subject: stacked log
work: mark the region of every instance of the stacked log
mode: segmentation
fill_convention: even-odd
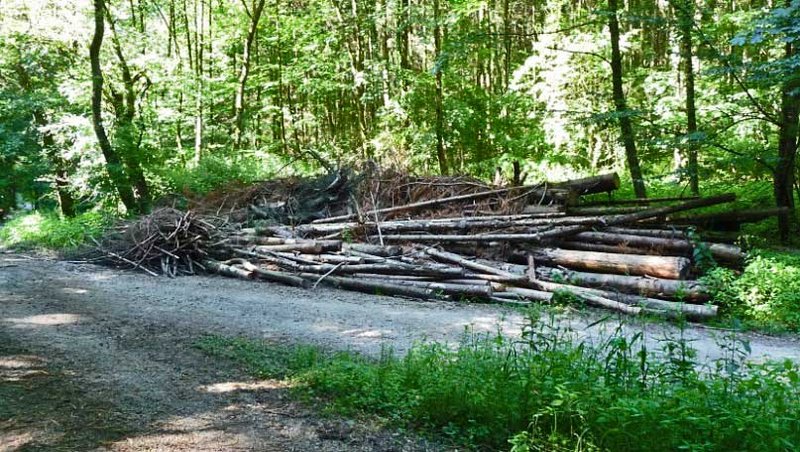
[[[314,219],[301,224],[260,224],[228,225],[207,237],[201,261],[196,252],[191,256],[208,271],[231,277],[273,282],[307,288],[328,285],[342,289],[427,300],[464,300],[519,304],[552,302],[555,294],[568,292],[592,306],[632,315],[645,313],[703,321],[717,314],[706,287],[697,279],[702,270],[697,256],[710,257],[721,265],[738,266],[745,255],[736,245],[699,240],[697,234],[683,226],[692,218],[708,218],[685,213],[731,202],[736,198],[730,194],[707,197],[618,200],[581,208],[580,196],[613,191],[620,185],[616,173],[572,181],[492,189],[366,210],[355,206],[353,213]],[[480,214],[470,206],[499,197],[526,200],[531,206],[511,211]],[[739,221],[752,216],[735,213],[729,216]],[[435,209],[446,211],[448,215],[432,216]]]

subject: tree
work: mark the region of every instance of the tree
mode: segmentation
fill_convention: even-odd
[[[640,165],[631,118],[632,112],[628,109],[623,84],[622,56],[620,50],[620,30],[618,18],[618,5],[617,0],[608,0],[608,23],[611,45],[611,59],[613,99],[621,132],[621,137],[625,150],[626,158],[636,196],[640,198],[646,198],[646,189]]]
[[[105,159],[107,171],[111,180],[117,191],[121,201],[129,212],[137,212],[139,207],[136,201],[133,190],[123,166],[122,161],[110,142],[104,126],[102,114],[103,76],[100,61],[100,56],[105,30],[105,4],[103,0],[94,0],[94,34],[90,46],[90,56],[92,80],[92,95],[91,102],[93,127],[102,153]]]
[[[253,43],[255,39],[260,19],[267,0],[254,0],[250,9],[248,9],[246,3],[242,2],[250,20],[247,35],[244,44],[241,67],[235,99],[234,116],[235,137],[234,138],[236,149],[240,148],[242,143],[242,136],[244,132],[245,89],[250,70]]]
[[[685,89],[686,131],[688,152],[686,169],[689,175],[690,189],[694,195],[699,195],[698,152],[698,141],[696,137],[698,132],[697,119],[697,112],[695,102],[695,78],[693,62],[693,39],[692,35],[695,22],[694,18],[695,10],[694,0],[685,0],[676,6],[680,38],[680,52],[683,65],[683,70]]]

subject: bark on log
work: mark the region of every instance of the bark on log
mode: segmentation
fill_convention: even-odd
[[[646,206],[590,206],[588,207],[572,207],[567,209],[567,215],[586,216],[597,216],[612,215],[627,214],[641,212],[649,208]]]
[[[602,232],[582,232],[570,238],[582,243],[597,243],[644,249],[653,249],[657,251],[682,255],[690,255],[694,249],[696,245],[687,239],[673,239],[626,234]],[[739,262],[745,258],[744,254],[739,247],[732,245],[701,242],[699,246],[707,247],[715,259],[731,262]]]
[[[403,296],[426,300],[430,299],[449,300],[450,296],[442,295],[439,291],[428,288],[394,284],[389,282],[333,276],[328,276],[321,280],[322,284],[330,285],[334,287],[367,293],[375,295],[388,295]],[[319,275],[306,273],[301,273],[300,276],[311,281],[315,281],[319,280]]]
[[[390,282],[400,286],[407,286],[418,287],[438,291],[445,294],[459,296],[465,296],[485,298],[491,298],[493,294],[493,290],[491,286],[487,284],[460,284],[449,282],[423,281],[419,280],[411,280],[395,279]]]
[[[527,254],[532,253],[537,263],[563,266],[580,270],[586,270],[604,273],[612,273],[644,276],[648,275],[668,279],[685,279],[691,269],[691,260],[682,257],[664,256],[634,255],[581,251],[567,250],[551,248],[537,248],[521,254],[517,252],[512,257],[515,263],[527,263]]]
[[[686,232],[680,229],[643,229],[633,228],[613,227],[609,227],[602,230],[605,232],[623,234],[639,235],[643,236],[664,238],[673,239],[686,239],[687,237]]]
[[[402,255],[404,250],[399,246],[385,246],[355,243],[344,243],[341,248],[343,252],[353,251],[383,257],[392,257]]]
[[[688,225],[698,226],[702,228],[724,230],[728,231],[733,230],[738,230],[741,224],[761,221],[771,217],[776,217],[787,211],[787,207],[779,208],[753,209],[685,216],[667,217],[666,221],[671,224]]]
[[[517,275],[494,267],[469,260],[457,254],[437,250],[433,248],[426,248],[425,253],[437,260],[457,264],[464,268],[480,274],[492,275],[500,277],[504,282],[515,282],[513,281],[523,282],[528,279],[522,275]]]
[[[536,269],[538,278],[550,281],[566,281],[573,285],[582,286],[607,290],[611,289],[631,294],[637,294],[648,297],[661,297],[697,303],[706,302],[710,297],[706,287],[698,281],[686,280],[685,281],[655,278],[583,272],[557,269],[541,266]]]
[[[579,195],[591,194],[596,193],[612,192],[620,187],[620,179],[617,173],[609,173],[600,175],[548,184],[556,188],[567,188]]]
[[[562,291],[567,291],[582,299],[588,304],[594,306],[612,310],[631,315],[637,315],[642,312],[642,308],[633,306],[610,299],[604,297],[599,295],[591,289],[537,280],[531,282],[532,285],[537,286],[542,290],[551,292]]]
[[[201,263],[210,271],[226,276],[245,279],[251,279],[255,277],[255,274],[251,271],[225,264],[215,260],[207,259]]]
[[[655,203],[672,202],[680,202],[698,199],[700,198],[697,196],[690,196],[686,197],[669,197],[647,198],[619,199],[612,199],[600,201],[593,201],[582,204],[585,206],[614,205],[647,205]]]
[[[297,287],[310,288],[311,284],[306,280],[297,276],[281,272],[272,271],[264,269],[246,261],[242,263],[242,267],[246,270],[254,274],[257,277],[269,281]]]

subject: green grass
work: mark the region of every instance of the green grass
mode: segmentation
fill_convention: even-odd
[[[73,218],[63,218],[52,212],[41,212],[35,211],[17,214],[0,227],[0,245],[7,247],[24,248],[72,249],[86,242],[89,237],[99,236],[105,228],[111,224],[112,217],[104,213],[95,211],[83,213]]]
[[[575,342],[551,323],[530,322],[521,340],[514,342],[502,336],[467,334],[457,348],[438,343],[418,343],[403,357],[386,350],[376,360],[353,353],[327,354],[304,347],[295,348],[217,336],[204,338],[198,346],[212,355],[233,359],[258,376],[285,376],[295,382],[299,396],[319,401],[335,413],[351,416],[377,416],[392,426],[415,429],[464,448],[483,450],[598,450],[629,451],[796,450],[800,445],[800,381],[797,365],[789,362],[754,365],[743,363],[749,345],[732,335],[724,340],[727,357],[702,368],[694,361],[695,353],[686,341],[676,338],[665,341],[661,354],[647,349],[641,335],[625,336],[617,332],[595,347]]]

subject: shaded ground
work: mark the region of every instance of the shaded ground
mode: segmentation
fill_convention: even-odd
[[[213,450],[338,451],[441,450],[445,448],[405,435],[398,435],[364,423],[322,417],[289,399],[287,389],[278,381],[254,381],[225,363],[211,359],[191,347],[203,334],[240,335],[282,342],[314,343],[328,347],[375,353],[386,343],[402,352],[418,339],[457,341],[467,326],[479,331],[494,331],[500,326],[507,334],[518,334],[525,320],[520,312],[495,306],[421,302],[324,289],[308,290],[214,277],[154,278],[144,275],[9,254],[0,254],[0,450]],[[616,316],[592,312],[561,317],[555,324],[591,341],[613,328],[643,332],[655,346],[661,337],[679,334],[674,326],[633,322],[621,324]],[[742,335],[751,344],[753,359],[778,358],[800,359],[797,339]],[[712,360],[724,355],[719,331],[693,327],[683,333],[700,350],[701,359]]]

